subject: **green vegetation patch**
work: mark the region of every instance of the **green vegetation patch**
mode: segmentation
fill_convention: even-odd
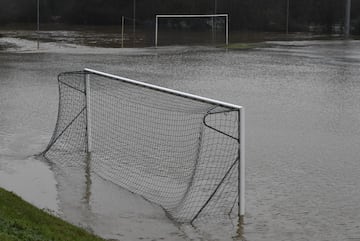
[[[41,210],[24,201],[20,198],[12,193],[0,188],[0,240],[3,241],[76,241],[104,241],[102,239],[93,235],[82,229],[68,223]]]
[[[11,48],[15,48],[18,47],[14,44],[6,42],[1,42],[1,39],[0,41],[0,51],[3,50],[5,50]],[[1,35],[0,37],[1,38]]]
[[[233,43],[228,45],[227,47],[228,49],[241,50],[249,50],[257,48],[269,47],[271,45],[261,42],[259,43]]]

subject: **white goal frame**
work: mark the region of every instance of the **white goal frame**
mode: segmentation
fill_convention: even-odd
[[[239,123],[238,130],[239,139],[238,148],[238,214],[239,218],[244,217],[245,213],[245,110],[243,106],[236,105],[229,103],[216,100],[187,93],[154,85],[130,79],[110,74],[87,68],[84,69],[85,75],[85,87],[86,93],[87,123],[88,127],[87,140],[87,151],[91,154],[91,123],[90,121],[91,105],[89,96],[91,95],[90,88],[91,83],[90,74],[93,74],[115,80],[155,90],[186,98],[229,108],[238,109],[238,119]],[[196,215],[192,221],[197,217]]]
[[[82,71],[77,71],[60,73],[58,77],[59,89],[59,103],[58,118],[52,138],[42,154],[46,159],[54,159],[54,163],[68,161],[76,162],[82,160],[85,165],[85,173],[89,176],[91,162],[95,163],[93,172],[106,179],[139,195],[163,208],[174,221],[193,223],[204,211],[204,217],[212,212],[225,215],[232,215],[237,199],[239,223],[244,219],[245,210],[245,107],[158,86],[106,73],[87,68]],[[159,120],[168,120],[171,126],[181,127],[174,132],[170,132],[166,129],[160,132],[152,132],[157,127],[162,128],[162,124]],[[103,112],[101,108],[109,104],[107,96],[114,101],[116,107]],[[124,137],[134,131],[138,133],[128,143]],[[140,113],[130,117],[131,109],[139,107]],[[135,123],[134,128],[127,129],[126,125],[135,120],[142,120]],[[182,121],[191,120],[192,129],[187,127]],[[183,161],[191,164],[184,165],[185,176],[181,170],[173,172],[183,166]],[[128,181],[124,180],[128,171],[134,174]],[[113,90],[115,86],[125,88],[124,92]],[[184,149],[184,143],[191,142],[190,149]],[[113,155],[109,149],[104,149],[105,144],[114,149]],[[182,151],[187,152],[191,151],[189,155],[176,155]],[[114,132],[114,126],[127,131]],[[137,144],[145,144],[145,149],[137,148]],[[108,135],[111,141],[118,141],[112,144],[103,135]],[[145,185],[138,181],[144,175]],[[145,112],[153,113],[147,120]],[[147,150],[159,150],[154,155]],[[215,114],[207,123],[206,117]],[[165,163],[175,163],[164,168]],[[134,161],[133,167],[127,160]],[[139,126],[145,127],[137,132]],[[212,182],[213,173],[217,175]],[[211,170],[218,166],[215,173]],[[181,185],[182,180],[186,181],[185,185]],[[118,92],[122,97],[116,98]],[[135,94],[133,101],[127,99],[131,98]],[[221,166],[222,160],[227,162]],[[194,105],[188,108],[186,104]],[[124,146],[125,152],[120,151]],[[155,185],[158,179],[159,186]],[[126,117],[121,119],[118,115]],[[180,134],[179,130],[186,132]],[[119,172],[121,168],[125,173]],[[148,193],[152,189],[156,191]],[[157,165],[152,169],[153,164]]]
[[[159,46],[158,45],[158,36],[159,28],[158,24],[159,22],[159,18],[199,18],[203,17],[207,18],[212,17],[224,17],[225,19],[225,40],[227,46],[229,43],[229,18],[228,14],[187,14],[183,15],[175,14],[168,14],[166,15],[156,15],[155,34],[155,47]]]

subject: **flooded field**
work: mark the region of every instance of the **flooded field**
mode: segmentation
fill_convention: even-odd
[[[0,51],[0,186],[15,190],[37,205],[52,209],[64,218],[87,228],[105,237],[123,240],[187,240],[191,239],[218,240],[277,241],[282,240],[360,240],[360,181],[358,177],[360,170],[360,41],[310,41],[270,42],[271,47],[243,51],[237,51],[200,47],[172,47],[136,49],[112,49],[80,47],[75,45],[62,47],[49,43],[37,51],[35,42],[8,38],[0,40],[18,47]],[[61,170],[42,161],[36,160],[31,156],[44,150],[51,136],[56,120],[58,99],[57,74],[64,71],[81,70],[86,67],[241,105],[246,108],[246,157],[247,167],[246,214],[243,227],[238,230],[237,223],[220,226],[202,227],[193,234],[187,226],[178,227],[167,220],[165,215],[156,207],[128,194],[124,190],[94,177],[90,197],[86,195],[86,177],[70,167]],[[45,181],[35,181],[38,192],[24,192],[23,183],[37,178]],[[34,176],[22,174],[22,168],[31,169]],[[35,201],[44,194],[43,202]],[[117,202],[125,196],[127,201]]]
[[[119,48],[123,46],[128,48],[139,47],[153,47],[155,44],[155,30],[154,26],[137,26],[134,33],[132,25],[125,25],[123,33],[122,26],[77,26],[55,25],[42,25],[39,32],[33,30],[37,27],[30,25],[19,26],[12,26],[0,28],[0,36],[24,39],[35,41],[39,40],[41,45],[44,43],[55,43],[59,46],[73,44],[92,47]],[[223,46],[225,43],[225,34],[224,29],[219,29],[215,31],[203,29],[198,31],[185,30],[173,30],[163,27],[159,29],[158,42],[159,46],[174,45],[180,45]],[[312,33],[294,33],[288,34],[273,32],[235,31],[229,32],[229,39],[230,43],[239,43],[237,42],[247,43],[278,40],[305,40],[338,38],[340,35],[325,36]],[[20,29],[14,32],[13,28]]]

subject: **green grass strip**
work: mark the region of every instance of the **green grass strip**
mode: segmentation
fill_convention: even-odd
[[[22,199],[12,193],[0,188],[0,240],[3,241],[104,241],[104,240],[80,228],[66,222],[43,211],[22,200]]]

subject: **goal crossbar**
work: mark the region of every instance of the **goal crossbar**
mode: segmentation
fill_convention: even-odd
[[[157,15],[156,16],[155,36],[155,47],[159,46],[158,45],[158,35],[159,29],[158,31],[159,18],[198,18],[203,17],[207,18],[212,17],[223,17],[226,19],[225,22],[225,41],[227,46],[229,43],[229,15],[227,14],[183,14],[185,15],[177,14],[159,14]]]
[[[158,18],[164,17],[167,18],[188,18],[205,17],[228,17],[228,14],[205,14],[201,15],[191,14],[184,15],[176,14],[160,14],[155,16]]]
[[[156,90],[163,92],[180,96],[191,99],[193,99],[204,102],[217,105],[219,106],[237,109],[243,109],[243,107],[238,105],[233,104],[204,97],[179,91],[154,85],[139,81],[133,80],[128,78],[122,77],[107,73],[87,68],[85,68],[84,71],[90,73],[107,77],[113,79],[118,80],[132,84]]]

